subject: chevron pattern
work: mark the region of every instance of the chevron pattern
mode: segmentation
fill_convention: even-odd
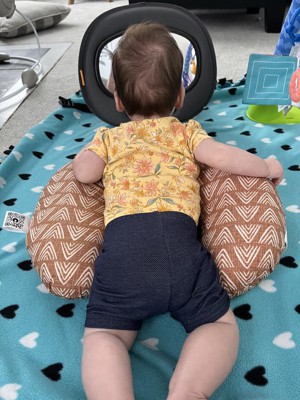
[[[75,179],[70,162],[56,173],[45,188],[36,207],[27,237],[27,248],[41,279],[50,292],[62,297],[73,298],[87,297],[90,292],[94,271],[94,262],[99,253],[103,240],[104,223],[103,214],[104,209],[103,186],[99,184],[86,185],[79,182]]]
[[[266,179],[236,176],[202,166],[202,171],[199,179],[201,184],[201,208],[200,225],[202,232],[202,241],[212,254],[219,270],[221,283],[231,297],[241,294],[255,286],[274,269],[285,246],[285,217],[279,197],[272,183]],[[86,185],[75,181],[71,163],[65,166],[54,175],[44,190],[36,207],[27,237],[27,248],[41,279],[50,292],[65,298],[77,298],[89,296],[94,270],[94,262],[100,251],[103,240],[104,224],[103,215],[104,207],[103,186],[99,184]]]
[[[202,165],[201,175],[199,179],[201,184],[201,210],[200,223],[203,244],[208,248],[214,258],[219,270],[221,283],[231,297],[241,294],[255,286],[273,270],[279,261],[281,254],[285,247],[285,217],[281,202],[274,186],[268,179],[236,176],[213,169]]]

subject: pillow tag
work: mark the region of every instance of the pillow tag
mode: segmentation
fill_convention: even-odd
[[[30,219],[27,215],[21,214],[17,212],[11,211],[7,211],[5,215],[4,220],[2,227],[4,229],[12,232],[21,233],[27,233],[29,229],[30,225]]]

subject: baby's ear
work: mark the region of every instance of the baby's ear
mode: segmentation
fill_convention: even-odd
[[[118,112],[122,112],[126,110],[125,109],[121,100],[117,92],[115,90],[114,92],[114,97],[116,108]]]
[[[184,102],[185,94],[185,88],[181,84],[180,90],[178,94],[177,99],[175,104],[175,108],[178,109],[182,108]]]

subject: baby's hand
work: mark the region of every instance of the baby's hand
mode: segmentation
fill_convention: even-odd
[[[277,160],[273,158],[268,158],[264,160],[267,164],[269,168],[269,173],[268,178],[272,180],[272,181],[276,186],[280,183],[283,178],[284,173],[283,170],[281,163]]]

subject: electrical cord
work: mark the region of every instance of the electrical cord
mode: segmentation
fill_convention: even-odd
[[[37,84],[39,79],[39,75],[42,71],[42,66],[40,61],[41,59],[41,48],[39,38],[35,27],[28,17],[16,8],[15,10],[24,20],[28,22],[32,29],[36,39],[38,51],[38,58],[36,59],[30,57],[20,56],[11,56],[8,54],[0,53],[0,63],[4,63],[11,60],[19,60],[31,63],[31,67],[22,71],[21,78],[23,86],[19,88],[12,93],[8,95],[4,95],[4,96],[0,98],[0,103],[14,97],[15,96],[20,93],[26,88],[32,89]]]

